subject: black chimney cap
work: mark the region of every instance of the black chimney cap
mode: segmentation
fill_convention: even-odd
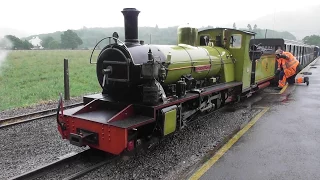
[[[122,12],[124,16],[125,35],[125,42],[128,43],[139,44],[138,35],[138,16],[140,12],[135,8],[124,8]]]
[[[135,8],[124,8],[123,11],[139,11]]]

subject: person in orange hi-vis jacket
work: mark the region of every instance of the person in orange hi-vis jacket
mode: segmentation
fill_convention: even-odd
[[[286,52],[280,49],[278,49],[275,53],[278,64],[277,74],[279,74],[279,78],[278,87],[275,89],[279,90],[283,88],[286,84],[287,82],[290,84],[294,84],[295,82],[295,78],[298,72],[302,70],[302,67],[299,62],[290,52]]]

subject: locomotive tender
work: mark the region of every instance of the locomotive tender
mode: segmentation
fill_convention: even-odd
[[[87,146],[117,155],[125,151],[131,151],[143,143],[166,136],[182,128],[190,122],[195,115],[212,111],[221,107],[228,102],[238,101],[243,97],[248,97],[260,89],[267,87],[274,78],[276,67],[274,52],[277,48],[287,48],[283,39],[254,39],[254,32],[223,28],[209,29],[199,31],[195,28],[188,26],[179,26],[178,31],[178,45],[148,45],[138,40],[138,16],[140,12],[134,8],[125,8],[122,12],[124,16],[125,26],[125,42],[120,41],[116,32],[109,38],[112,42],[101,50],[97,60],[96,67],[97,78],[102,88],[102,93],[90,95],[83,97],[84,105],[72,109],[62,110],[62,99],[60,99],[57,115],[58,129],[63,139],[69,140],[71,144],[79,146]],[[304,66],[311,62],[313,51],[308,54],[304,51],[305,55],[301,53],[301,59],[305,62]],[[307,50],[312,48],[300,45]]]

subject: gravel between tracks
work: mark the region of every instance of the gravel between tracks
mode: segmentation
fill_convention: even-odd
[[[190,167],[201,160],[205,156],[207,152],[211,150],[221,141],[244,122],[249,120],[262,110],[241,107],[237,107],[240,105],[234,105],[230,107],[226,107],[204,117],[200,117],[201,120],[178,132],[166,138],[159,144],[148,150],[138,153],[138,155],[127,160],[122,160],[102,167],[84,176],[80,179],[176,179],[179,174],[184,172],[186,168]]]
[[[70,145],[68,141],[62,140],[58,131],[55,117],[43,119],[8,127],[1,129],[0,138],[0,168],[1,170],[0,179],[6,179],[26,172],[56,160],[61,156],[65,155],[71,152],[79,152],[85,149],[84,148],[80,148]]]

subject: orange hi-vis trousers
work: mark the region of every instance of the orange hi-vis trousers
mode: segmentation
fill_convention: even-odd
[[[285,75],[284,71],[281,71],[279,77],[278,87],[282,88],[286,85],[286,81],[287,79]]]
[[[286,85],[287,79],[283,72],[284,71],[280,72],[280,78],[282,79],[279,79],[278,86],[278,87],[282,88]],[[299,84],[301,84],[306,83],[305,78],[306,77],[301,76],[303,77],[300,77],[294,78],[294,83]]]

